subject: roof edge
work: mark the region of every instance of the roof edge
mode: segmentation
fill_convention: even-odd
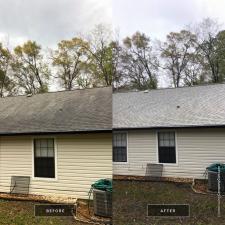
[[[225,128],[225,124],[223,125],[194,125],[178,126],[166,126],[150,127],[120,127],[122,128],[116,127],[118,128],[114,127],[113,130],[114,131],[131,130],[153,130],[168,129],[166,130],[170,129],[187,128],[187,129],[194,128]]]
[[[86,91],[87,91],[106,88],[113,88],[110,86],[99,86],[97,87],[92,87],[80,88],[69,90],[62,90],[52,91],[41,93],[37,93],[32,95],[31,97],[39,95],[52,94],[58,93],[71,92]],[[12,98],[21,97],[27,97],[27,94],[19,94],[17,95],[6,96],[1,98],[0,99]]]
[[[11,132],[5,133],[0,133],[0,136],[21,136],[38,135],[56,135],[63,134],[61,135],[70,134],[80,134],[97,133],[111,133],[112,131],[112,129],[103,129],[99,130],[89,130],[73,131],[60,131],[62,132],[57,131],[53,132],[55,131],[45,132],[27,132],[21,133],[17,132],[13,133],[14,132],[10,133]]]
[[[146,89],[142,90],[132,89],[121,91],[114,90],[113,93],[114,94],[120,94],[135,93],[139,93],[143,92],[144,94],[144,91],[149,91],[149,93],[155,91],[162,91],[167,90],[182,89],[203,87],[214,86],[225,85],[225,82],[220,82],[222,83],[207,83],[195,85],[189,86],[172,87],[161,87],[154,89]]]

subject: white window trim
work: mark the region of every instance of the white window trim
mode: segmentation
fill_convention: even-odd
[[[57,138],[54,136],[39,136],[35,137],[35,136],[31,138],[32,152],[32,180],[39,181],[58,181],[58,175],[57,166],[58,156],[57,151],[58,153],[57,148]],[[55,178],[35,177],[34,174],[34,140],[37,139],[46,139],[44,138],[49,139],[54,139],[54,151],[55,167]]]
[[[127,149],[127,161],[125,162],[115,162],[113,161],[113,165],[124,165],[129,164],[129,160],[128,147],[128,131],[113,131],[113,135],[115,133],[125,133],[126,135]],[[112,144],[112,158],[113,156],[113,143]],[[113,141],[113,139],[111,140]],[[113,158],[111,159],[113,160]]]
[[[173,130],[157,130],[156,133],[156,163],[159,164],[171,166],[177,166],[179,165],[178,160],[178,151],[177,136],[177,131]],[[176,163],[160,163],[159,160],[159,150],[158,137],[158,133],[160,133],[161,132],[174,132],[175,134],[175,145],[176,159]]]

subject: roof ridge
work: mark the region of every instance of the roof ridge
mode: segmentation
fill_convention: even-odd
[[[69,92],[84,91],[94,90],[104,88],[109,88],[112,86],[102,86],[100,87],[86,88],[82,88],[70,90],[66,90],[52,91],[47,92],[43,93],[39,93],[31,95],[32,96],[42,95],[47,94],[62,93],[65,92]],[[17,95],[7,96],[0,98],[0,100],[3,99],[10,98],[23,97],[27,97],[28,94],[20,94],[22,95]]]
[[[156,91],[173,90],[189,88],[196,88],[203,87],[214,86],[225,85],[225,82],[221,82],[223,83],[214,83],[202,84],[190,86],[174,87],[169,87],[153,89],[137,90],[133,89],[124,91],[114,91],[113,94],[119,94],[134,93],[138,93],[142,92],[143,93],[145,91],[154,92],[152,91]]]

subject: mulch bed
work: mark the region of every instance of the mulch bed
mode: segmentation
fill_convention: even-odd
[[[0,199],[8,200],[25,201],[32,201],[44,203],[68,203],[75,204],[77,200],[76,198],[67,197],[69,198],[61,197],[51,196],[35,195],[31,194],[27,195],[23,194],[14,194],[4,193],[0,193]]]
[[[90,204],[90,208],[88,202],[89,201],[83,200],[78,200],[77,204],[78,206],[77,211],[77,215],[75,219],[77,219],[77,221],[81,221],[86,223],[95,224],[111,224],[111,220],[110,218],[106,218],[97,216],[94,215],[93,207],[92,206],[92,201]]]
[[[193,186],[192,184],[192,190],[197,193],[206,194],[216,194],[218,193],[214,191],[210,191],[208,188],[208,180],[204,179],[197,179],[194,182]],[[221,193],[221,195],[225,195],[225,193]]]
[[[209,181],[205,180],[199,180],[197,178],[192,186],[192,188],[196,193],[200,193],[205,194],[209,192],[208,190],[207,183]]]

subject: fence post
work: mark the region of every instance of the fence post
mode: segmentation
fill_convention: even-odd
[[[221,193],[220,186],[221,188],[220,183],[221,183],[220,174],[220,165],[218,165],[218,174],[217,178],[218,182],[218,195],[217,193],[218,197],[218,217],[222,216],[221,215]]]

